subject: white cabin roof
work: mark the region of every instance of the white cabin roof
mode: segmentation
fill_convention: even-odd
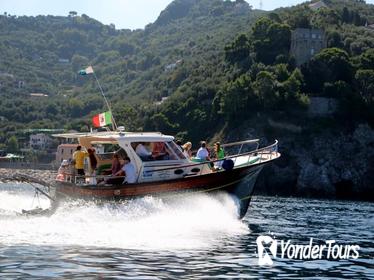
[[[133,142],[162,142],[173,141],[175,137],[168,135],[164,135],[159,132],[123,132],[105,131],[103,132],[97,132],[77,133],[55,134],[53,135],[54,137],[70,139],[89,138],[101,139],[105,141],[105,139],[112,140],[122,140]]]

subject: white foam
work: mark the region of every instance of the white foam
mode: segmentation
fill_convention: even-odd
[[[244,234],[248,233],[248,227],[237,218],[237,207],[234,201],[230,196],[223,194],[214,197],[203,194],[184,196],[165,201],[159,198],[146,197],[130,201],[123,204],[106,203],[101,205],[91,203],[81,204],[63,204],[52,217],[30,217],[10,216],[11,211],[21,211],[24,203],[30,205],[34,193],[21,194],[7,191],[2,191],[0,186],[0,243],[8,245],[23,243],[41,245],[67,245],[90,246],[141,249],[197,249],[219,244],[228,236]],[[42,204],[48,203],[48,199],[42,199]]]

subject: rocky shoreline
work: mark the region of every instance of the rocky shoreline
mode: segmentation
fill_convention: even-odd
[[[16,169],[4,168],[0,168],[0,180],[1,182],[1,177],[8,177],[14,174],[20,174],[30,176],[46,182],[51,183],[53,182],[56,176],[56,171],[54,170],[47,170],[27,169]]]
[[[329,132],[324,133],[310,137],[310,142],[304,142],[296,141],[293,135],[279,138],[279,151],[283,154],[281,158],[265,168],[259,177],[256,189],[257,193],[268,195],[311,197],[334,199],[361,200],[374,201],[374,131],[367,125],[360,125],[351,133],[344,133],[336,134]]]

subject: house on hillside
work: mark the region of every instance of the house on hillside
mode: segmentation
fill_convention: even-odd
[[[169,71],[174,70],[177,66],[183,62],[183,59],[180,59],[178,60],[174,63],[169,64],[165,66],[165,70],[166,72]]]
[[[43,93],[30,93],[30,97],[34,97],[38,98],[41,97],[48,97],[48,95]]]
[[[66,64],[70,63],[70,60],[65,58],[59,58],[58,61],[60,64]]]
[[[75,151],[78,144],[60,144],[57,148],[56,157],[56,161],[57,163],[61,163],[64,160],[68,160],[72,159],[73,154]]]
[[[25,82],[26,81],[20,80],[16,82],[16,85],[19,89],[24,87],[25,86]]]
[[[322,8],[328,8],[328,6],[323,2],[325,1],[320,0],[322,1],[319,1],[312,3],[308,5],[310,9],[313,9],[311,10],[316,11]]]
[[[52,142],[52,139],[47,135],[43,133],[40,133],[36,134],[30,135],[30,139],[29,142],[30,148],[38,150],[44,150],[50,146]]]
[[[290,54],[295,57],[297,66],[299,66],[304,63],[309,61],[312,57],[323,49],[327,47],[327,42],[325,34],[323,30],[319,29],[314,29],[298,28],[293,30],[291,36],[291,45]]]

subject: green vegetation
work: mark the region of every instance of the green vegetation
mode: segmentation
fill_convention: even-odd
[[[92,65],[112,104],[117,123],[125,126],[127,130],[159,130],[165,133],[177,134],[180,138],[196,141],[213,135],[229,125],[237,125],[259,116],[302,122],[306,119],[306,111],[311,96],[335,97],[339,102],[339,110],[331,121],[344,117],[352,124],[364,121],[373,125],[374,116],[372,108],[374,104],[373,90],[374,70],[374,31],[365,27],[366,23],[374,24],[374,6],[357,0],[351,1],[324,0],[329,7],[314,11],[304,4],[267,13],[253,10],[245,1],[199,0],[176,0],[163,11],[155,23],[149,25],[143,30],[116,30],[113,25],[104,25],[84,14],[79,16],[73,11],[66,17],[49,16],[17,17],[5,14],[0,17],[0,114],[1,124],[0,143],[8,144],[12,135],[25,128],[63,128],[89,131],[91,116],[106,109],[93,77],[87,76],[83,77],[76,74],[79,69]],[[298,68],[289,53],[292,30],[297,27],[322,28],[326,31],[328,48],[319,53],[308,63]],[[31,97],[29,93],[40,93],[49,95],[42,97]]]

